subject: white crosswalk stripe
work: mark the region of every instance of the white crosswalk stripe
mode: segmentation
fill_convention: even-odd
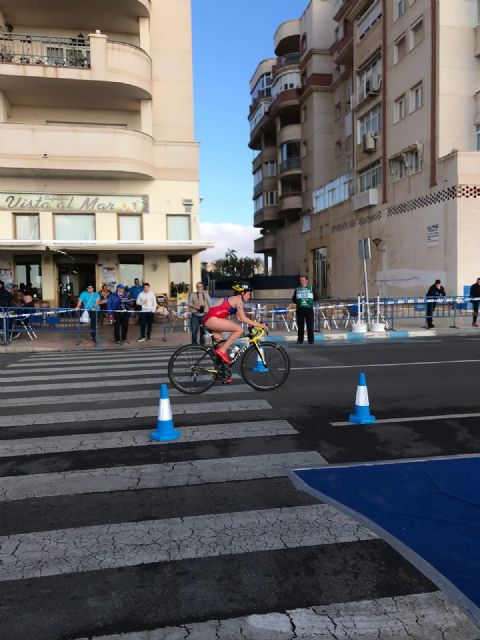
[[[342,640],[379,638],[433,640],[440,638],[478,640],[471,622],[439,593],[402,592],[396,597],[382,598],[376,594],[386,575],[362,577],[363,563],[373,553],[369,572],[382,571],[374,553],[382,554],[376,536],[334,508],[297,493],[287,479],[288,469],[328,464],[318,449],[321,439],[306,437],[292,423],[276,415],[275,392],[265,400],[236,375],[233,386],[216,385],[202,396],[188,397],[170,388],[172,415],[181,436],[176,442],[153,443],[150,436],[156,426],[160,383],[168,382],[166,367],[173,349],[140,349],[130,351],[31,355],[1,371],[0,406],[0,529],[0,593],[3,633],[16,640],[31,640],[34,625],[37,640],[69,638],[104,640],[283,640],[337,637]],[[329,586],[314,574],[332,556],[340,558],[334,572],[358,574],[362,588],[345,603],[336,594],[329,600]],[[122,615],[135,616],[151,588],[160,603],[147,619],[142,614],[122,632]],[[296,600],[305,606],[288,609],[282,595],[286,584],[293,581]],[[77,604],[88,588],[90,607],[100,607],[87,615]],[[203,606],[192,614],[194,599],[199,598]],[[323,605],[311,606],[320,591]],[[36,589],[28,592],[30,580],[36,579]],[[243,595],[236,595],[243,583],[247,588]],[[311,573],[311,587],[302,584]]]

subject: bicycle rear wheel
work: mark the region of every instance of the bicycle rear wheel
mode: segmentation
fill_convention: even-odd
[[[260,344],[266,365],[266,367],[259,357],[257,350],[253,344],[248,348],[243,357],[241,367],[243,377],[248,384],[256,390],[267,391],[276,389],[282,385],[286,380],[290,371],[290,363],[288,355],[284,349],[275,343],[271,342],[265,342]]]
[[[199,394],[204,392],[212,386],[216,378],[217,366],[213,355],[209,349],[199,345],[187,345],[177,350],[172,356],[168,365],[168,375],[172,385],[182,392],[188,394]]]

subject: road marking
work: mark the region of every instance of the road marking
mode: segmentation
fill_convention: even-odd
[[[40,366],[32,365],[21,365],[22,370],[24,368],[29,372],[36,373],[66,371],[79,371],[100,370],[104,373],[117,369],[129,370],[133,369],[146,368],[156,364],[166,366],[169,361],[169,357],[164,358],[152,358],[143,362],[139,359],[131,359],[125,362],[121,361],[119,363],[104,362],[88,364],[73,362],[72,364],[60,363],[54,367],[44,365]],[[3,372],[4,375],[16,375],[25,373],[26,372],[17,368],[13,371],[13,367],[19,367],[19,365],[9,365]]]
[[[263,614],[256,614],[221,620],[215,619],[203,622],[193,622],[179,626],[124,634],[95,637],[90,640],[170,640],[190,638],[198,640],[214,638],[218,640],[273,638],[287,640],[314,638],[335,638],[342,640],[358,638],[360,632],[362,640],[374,640],[380,638],[431,640],[435,638],[460,638],[464,640],[479,640],[478,627],[471,623],[465,615],[440,592],[434,592],[357,601],[345,602]]]
[[[112,420],[140,418],[150,418],[158,415],[158,404],[148,406],[116,408],[92,410],[31,414],[20,414],[9,416],[0,416],[0,428],[40,424],[76,423],[89,421]],[[208,413],[225,413],[241,411],[255,411],[272,409],[271,405],[265,400],[247,400],[233,401],[225,399],[217,402],[181,404],[171,404],[173,415]]]
[[[102,380],[78,382],[33,384],[24,385],[6,386],[1,387],[0,393],[0,397],[4,394],[11,393],[58,390],[68,389],[70,390],[77,389],[100,388],[114,387],[118,389],[123,383],[128,383],[128,387],[141,386],[165,383],[170,383],[168,376],[158,376],[159,371],[155,371],[157,375],[153,375],[146,378],[134,378],[127,380],[110,380],[106,378]],[[45,377],[44,379],[49,379],[52,377]],[[108,376],[107,370],[104,375]],[[92,376],[85,376],[89,378]]]
[[[327,464],[326,460],[316,451],[289,453],[186,461],[148,465],[127,466],[30,475],[2,477],[0,485],[0,502],[4,502],[43,497],[63,496],[156,488],[161,488],[252,480],[287,476],[289,468],[304,468]]]
[[[6,458],[16,456],[40,455],[53,453],[148,446],[158,446],[158,442],[152,442],[150,436],[153,428],[148,430],[125,431],[115,432],[79,434],[63,436],[8,440],[0,440],[0,457]],[[238,439],[254,437],[269,437],[296,434],[296,430],[286,420],[274,420],[272,421],[261,421],[243,422],[187,427],[181,428],[181,439],[168,444],[213,441],[227,439]]]
[[[435,415],[425,416],[409,417],[397,418],[377,419],[375,424],[384,423],[391,423],[412,422],[441,420],[475,418],[480,417],[480,413],[464,413],[462,414],[457,414]],[[345,422],[331,422],[330,426],[347,426],[353,424],[347,421]]]
[[[141,390],[124,392],[112,392],[107,389],[102,393],[93,394],[57,395],[37,397],[33,400],[32,396],[1,399],[0,403],[2,407],[20,407],[24,405],[28,406],[34,402],[35,406],[41,405],[58,404],[69,404],[84,403],[86,400],[90,404],[94,402],[101,402],[119,400],[125,400],[148,399],[159,398],[159,390],[155,389],[142,391]],[[201,394],[203,395],[224,395],[240,393],[246,393],[255,391],[250,386],[244,383],[225,385],[217,384]],[[185,397],[185,394],[175,389],[169,389],[169,397]],[[239,379],[240,377],[234,373],[233,379]],[[98,388],[98,382],[94,385]]]
[[[0,537],[0,580],[4,581],[34,578],[190,559],[259,552],[376,539],[375,535],[330,505],[314,505],[206,515],[76,528]]]
[[[327,365],[304,367],[291,367],[292,371],[314,370],[319,369],[354,369],[373,368],[390,367],[413,366],[448,364],[461,364],[480,363],[480,359],[465,359],[467,360],[433,361],[412,362],[392,363],[359,364],[351,365]]]
[[[124,366],[122,371],[111,371],[107,368],[100,369],[96,372],[80,373],[78,375],[69,373],[68,376],[70,380],[84,379],[85,377],[92,378],[110,378],[119,377],[117,378],[127,377],[126,383],[131,381],[127,378],[132,375],[127,368]],[[60,374],[50,374],[42,376],[35,375],[31,376],[10,377],[7,375],[0,376],[0,381],[4,383],[23,382],[53,380],[64,380],[66,375],[64,372]],[[160,373],[160,367],[153,369],[144,369],[136,373],[146,375],[155,375]],[[19,372],[12,372],[14,375]],[[122,383],[119,380],[117,384]],[[62,369],[58,368],[57,371]]]

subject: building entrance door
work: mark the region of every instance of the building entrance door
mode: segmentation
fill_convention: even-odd
[[[314,249],[313,254],[314,279],[313,286],[314,294],[316,298],[324,297],[328,295],[327,291],[328,287],[328,265],[327,248],[325,247]]]
[[[81,292],[85,290],[88,284],[93,284],[96,290],[96,273],[95,264],[91,263],[84,263],[73,262],[69,263],[58,263],[58,280],[59,302],[59,306],[68,308],[75,302]]]

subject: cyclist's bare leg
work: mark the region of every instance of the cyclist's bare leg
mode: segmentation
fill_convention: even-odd
[[[222,352],[227,353],[227,349],[239,338],[242,336],[243,332],[242,326],[232,321],[224,319],[212,317],[205,323],[206,328],[211,331],[216,339],[223,340],[222,332],[229,332],[230,334],[228,338],[222,344],[219,348]]]

